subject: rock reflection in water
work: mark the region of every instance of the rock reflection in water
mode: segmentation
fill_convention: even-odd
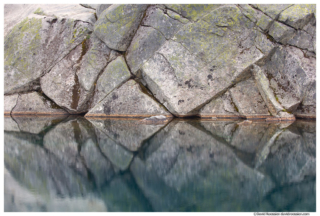
[[[5,195],[5,211],[220,211],[224,212],[231,211],[315,211],[316,141],[315,121],[297,121],[293,123],[279,123],[253,122],[249,124],[243,124],[239,121],[195,120],[173,120],[169,123],[147,124],[140,120],[112,119],[89,119],[72,116],[53,119],[52,117],[20,118],[22,117],[5,117],[4,133]]]

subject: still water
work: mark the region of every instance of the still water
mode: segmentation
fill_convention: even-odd
[[[316,121],[296,121],[292,123],[279,123],[253,122],[249,124],[243,124],[239,121],[174,120],[168,123],[148,123],[137,120],[113,119],[86,119],[82,117],[71,116],[57,118],[39,117],[35,118],[25,117],[4,117],[4,211],[207,211],[220,212],[303,211],[311,212],[316,210]]]

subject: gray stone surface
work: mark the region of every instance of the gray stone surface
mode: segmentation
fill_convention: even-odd
[[[146,9],[148,5],[138,4],[134,5],[126,4],[128,5],[122,4],[124,5],[112,5],[105,10],[100,14],[99,18],[95,24],[94,28],[94,32],[102,41],[106,43],[109,48],[116,50],[122,51],[126,51],[140,23]]]
[[[133,80],[129,80],[124,84],[117,89],[113,91],[106,97],[94,107],[85,115],[86,117],[93,116],[111,116],[115,117],[119,116],[134,117],[147,117],[155,115],[164,115],[169,117],[172,115],[164,109],[160,104],[156,102],[143,86],[140,86],[137,82]]]
[[[12,111],[12,115],[26,114],[37,115],[67,115],[68,113],[64,110],[62,109],[53,102],[45,98],[44,96],[37,92],[34,92],[30,93],[20,94],[16,105]]]
[[[118,87],[128,80],[131,76],[130,72],[123,56],[120,56],[116,58],[116,59],[109,63],[102,73],[99,77],[96,83],[93,101],[92,103],[92,107],[93,107],[108,95],[110,92]]]
[[[227,91],[221,96],[213,100],[200,109],[199,114],[199,116],[204,117],[227,117],[225,116],[232,117],[232,116],[235,118],[240,117],[231,96],[230,91]]]
[[[99,18],[102,13],[109,7],[113,4],[99,4],[98,6],[97,4],[96,10],[96,14],[98,18]]]
[[[4,93],[9,94],[31,90],[35,88],[34,85],[36,85],[39,81],[40,76],[46,74],[51,68],[80,43],[83,41],[90,31],[89,29],[91,24],[81,21],[77,21],[66,18],[45,17],[45,16],[33,14],[26,18],[12,29],[10,33],[6,35],[4,43],[4,81]]]
[[[6,115],[10,115],[12,110],[16,105],[17,104],[17,100],[19,96],[18,94],[14,94],[16,95],[12,95],[4,96],[4,114]]]
[[[127,51],[126,59],[129,67],[130,67],[131,71],[133,74],[137,74],[137,72],[145,62],[151,58],[154,54],[166,40],[164,36],[158,31],[155,29],[150,27],[140,26],[135,35]]]
[[[221,4],[166,4],[165,6],[169,9],[174,11],[186,18],[193,21],[196,21],[210,12],[222,6]]]
[[[302,29],[310,20],[314,15],[315,17],[316,9],[316,5],[314,4],[308,4],[310,5],[304,4],[296,4],[283,11],[280,15],[279,20],[297,29]]]
[[[154,6],[150,6],[146,12],[146,15],[141,24],[144,26],[149,26],[161,32],[167,40],[172,38],[173,36],[183,25],[180,21],[173,19],[169,16],[165,14],[163,10],[158,7]]]
[[[257,34],[256,30],[252,29],[253,23],[244,16],[237,7],[231,6],[224,6],[213,11],[197,22],[187,24],[173,37],[173,41],[168,41],[157,51],[155,55],[144,64],[142,68],[142,77],[146,82],[148,87],[159,101],[167,107],[169,111],[175,115],[180,116],[194,115],[198,109],[219,93],[223,92],[230,86],[242,78],[246,76],[247,68],[251,64],[263,58],[264,54],[259,51],[254,45]],[[229,23],[223,20],[234,20]],[[219,20],[213,17],[220,17]],[[234,62],[229,60],[234,58]]]
[[[96,79],[97,81],[99,75],[107,64],[110,52],[110,50],[106,45],[93,35],[84,40],[64,58],[52,68],[50,72],[43,76],[40,81],[43,92],[60,106],[66,109],[70,113],[81,113],[85,112],[90,108],[95,87]]]
[[[284,45],[286,45],[289,40],[295,35],[296,31],[292,28],[279,22],[275,21],[276,22],[273,22],[270,28],[268,33],[273,37],[273,39],[280,43]]]
[[[249,79],[241,82],[237,84],[236,85],[235,87],[230,89],[232,100],[234,104],[237,108],[239,113],[242,115],[246,116],[248,118],[253,118],[266,115],[270,116],[268,109],[260,93],[256,83],[255,82],[254,77]]]
[[[292,47],[286,48],[277,48],[275,52],[271,58],[262,68],[263,71],[268,79],[270,83],[270,87],[276,97],[276,99],[287,111],[294,112],[297,108],[300,103],[306,92],[307,88],[315,78],[315,62],[313,58],[308,58],[304,57],[302,51],[296,48]]]
[[[270,84],[268,79],[259,66],[255,65],[254,64],[252,71],[253,74],[257,84],[259,91],[267,106],[269,111],[272,115],[273,116],[279,117],[280,113],[284,110],[274,95],[273,89],[271,89]],[[293,115],[292,118],[294,118]]]
[[[294,5],[290,4],[253,4],[252,6],[260,10],[264,13],[271,17],[274,20],[276,20],[279,16],[281,12]]]
[[[76,20],[79,20],[93,24],[96,20],[94,16],[93,11],[87,8],[85,8],[79,5],[73,4],[65,4],[61,5],[55,4],[4,4],[4,34],[5,36],[11,31],[14,26],[24,20],[28,16],[32,14],[44,15],[45,16],[64,18],[68,18]]]

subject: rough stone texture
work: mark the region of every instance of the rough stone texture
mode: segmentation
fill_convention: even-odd
[[[10,115],[12,110],[16,105],[17,104],[17,100],[19,96],[18,94],[14,94],[16,95],[4,96],[4,114],[6,115]]]
[[[161,32],[167,40],[173,37],[173,35],[184,25],[180,21],[173,19],[169,16],[164,13],[164,11],[159,8],[155,6],[151,6],[153,7],[149,7],[146,13],[146,15],[141,24],[144,26],[149,26]]]
[[[261,116],[270,116],[268,109],[263,99],[255,82],[254,77],[249,79],[241,82],[237,84],[236,85],[235,87],[230,89],[232,100],[237,109],[240,114],[245,116],[248,118],[258,118]]]
[[[96,14],[98,18],[99,18],[102,13],[113,4],[101,4],[97,6],[96,9]]]
[[[227,117],[231,118],[232,117],[236,118],[240,117],[236,107],[235,106],[234,102],[233,102],[229,91],[228,91],[216,99],[214,99],[209,103],[202,108],[199,112],[199,116],[202,117],[216,117],[220,118]]]
[[[197,21],[198,20],[205,15],[211,11],[215,10],[216,9],[223,5],[217,4],[166,4],[165,6],[169,9],[174,11],[186,18],[193,21]]]
[[[259,10],[253,8],[253,7],[246,4],[240,4],[238,6],[242,13],[253,22],[257,24],[256,25],[264,31],[267,31],[270,27],[272,23],[273,20],[269,17],[263,13]]]
[[[277,48],[275,52],[271,58],[262,68],[270,83],[270,88],[273,92],[277,100],[287,111],[294,112],[297,108],[301,102],[307,90],[310,85],[315,79],[315,58],[305,58],[301,50],[293,47],[289,47],[287,48]]]
[[[102,12],[94,27],[94,32],[102,41],[106,43],[109,48],[121,51],[126,51],[140,23],[146,9],[147,5],[140,4],[132,5],[129,4],[125,5],[112,5]]]
[[[290,4],[253,4],[252,6],[260,10],[264,13],[271,17],[274,20],[276,20],[279,16],[280,13],[290,7],[294,5]]]
[[[105,135],[99,133],[103,140],[106,135],[110,140],[111,145],[114,142],[124,147],[130,151],[137,151],[141,147],[145,140],[149,138],[163,127],[165,126],[165,124],[159,125],[161,124],[152,125],[148,124],[144,124],[139,121],[132,120],[108,119],[104,120],[103,123],[98,121],[93,120],[89,120],[99,129],[101,133],[102,130]],[[130,153],[124,152],[120,148],[120,157],[126,157],[129,164],[132,157]],[[125,168],[126,161],[121,162],[125,164],[117,164],[118,167]],[[101,150],[106,147],[100,146]]]
[[[72,19],[48,17],[34,14],[26,18],[12,29],[10,33],[5,37],[4,46],[4,60],[5,70],[4,94],[11,94],[16,92],[27,91],[33,89],[34,82],[47,72],[71,50],[84,40],[87,35],[90,31],[89,28],[91,24],[85,22],[72,20]]]
[[[162,115],[170,117],[173,116],[168,112],[154,100],[148,92],[134,80],[130,80],[118,88],[113,91],[93,108],[85,115],[86,117],[93,116],[107,116],[114,117],[118,116],[135,117],[149,117],[155,115]]]
[[[92,10],[84,8],[79,5],[73,4],[65,4],[61,5],[55,4],[4,4],[4,37],[11,31],[14,26],[24,20],[28,16],[32,14],[44,15],[45,16],[64,18],[79,20],[93,24],[96,20]]]
[[[298,33],[291,39],[288,42],[289,45],[294,45],[292,46],[298,47],[302,49],[305,49],[309,51],[314,52],[313,41],[313,36],[304,31],[300,31],[302,30],[296,32]]]
[[[270,84],[268,79],[259,66],[255,65],[254,64],[252,71],[261,95],[263,98],[267,106],[270,113],[274,116],[279,117],[280,115],[284,110],[284,109],[279,103],[277,100],[277,99],[274,94],[273,89],[271,89]],[[294,116],[291,115],[289,118],[294,119]]]
[[[279,22],[275,21],[276,22],[273,22],[270,28],[268,33],[273,37],[273,39],[282,44],[286,45],[289,40],[294,36],[295,32],[296,31],[292,28]]]
[[[301,104],[299,105],[297,109],[294,113],[297,117],[308,118],[316,118],[316,81],[314,81],[310,86],[306,92]]]
[[[234,134],[234,133],[239,126],[236,123],[240,121],[236,121],[232,119],[232,120],[227,121],[227,120],[220,121],[222,120],[217,120],[201,121],[200,124],[204,129],[210,133],[216,139],[222,142],[222,143],[226,143],[230,144],[233,138]]]
[[[137,72],[145,62],[151,58],[154,54],[166,40],[164,36],[158,31],[155,29],[150,27],[140,26],[135,35],[127,51],[126,59],[129,67],[130,67],[132,73],[138,75]]]
[[[101,5],[99,4],[80,4],[81,6],[87,8],[95,10],[97,10],[97,8]]]
[[[39,115],[64,115],[68,114],[67,112],[59,107],[53,102],[45,98],[44,96],[37,92],[31,92],[33,93],[20,94],[16,105],[12,111],[12,115],[26,114]]]
[[[312,18],[316,13],[316,5],[314,4],[307,5],[305,4],[297,4],[285,10],[280,14],[279,21],[283,22],[297,29],[302,29]]]
[[[92,38],[86,39],[57,64],[52,68],[50,72],[43,76],[40,81],[43,92],[60,106],[68,110],[69,113],[80,113],[85,112],[90,108],[93,92],[94,94],[95,83],[100,73],[107,64],[110,51],[110,49],[102,43],[99,39],[92,35]]]
[[[256,30],[252,29],[253,25],[240,11],[237,7],[231,6],[225,6],[215,10],[197,22],[185,25],[173,38],[174,41],[167,41],[156,53],[150,60],[143,65],[142,70],[142,77],[146,82],[148,87],[159,101],[167,107],[169,111],[175,115],[180,116],[194,115],[198,109],[210,100],[214,96],[224,91],[231,85],[247,75],[247,68],[253,63],[263,58],[264,54],[259,51],[254,45],[257,34]],[[215,18],[221,16],[219,20]],[[229,60],[234,58],[234,62]],[[233,21],[226,22],[228,19]],[[206,34],[208,31],[212,34]],[[211,30],[208,30],[210,25]]]
[[[126,64],[125,60],[123,56],[120,56],[116,58],[116,59],[109,63],[105,69],[99,77],[96,83],[94,96],[92,104],[92,107],[98,103],[103,99],[113,90],[121,85],[128,80],[131,76],[130,72]]]

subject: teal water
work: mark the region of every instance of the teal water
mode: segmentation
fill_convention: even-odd
[[[138,120],[112,119],[87,119],[83,117],[71,116],[67,117],[32,117],[4,117],[4,211],[141,211],[200,211],[223,212],[301,211],[311,212],[316,211],[316,126],[315,121],[296,121],[292,123],[270,123],[254,121],[250,124],[243,124],[239,121],[195,120],[174,120],[168,123],[142,122]]]

